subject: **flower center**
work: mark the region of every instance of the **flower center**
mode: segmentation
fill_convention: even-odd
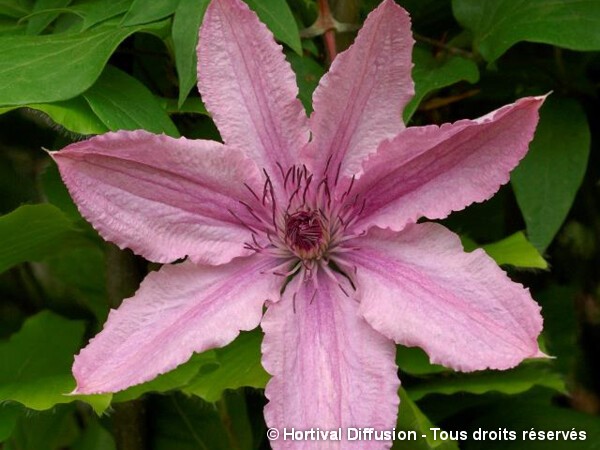
[[[318,211],[308,209],[297,211],[292,214],[288,214],[285,218],[285,240],[290,249],[302,259],[319,259],[323,254],[327,247],[328,238],[321,215]]]
[[[244,243],[244,248],[275,258],[280,264],[272,269],[273,274],[287,278],[300,274],[306,282],[312,279],[316,286],[316,270],[322,271],[333,279],[338,279],[341,273],[344,284],[347,280],[353,290],[352,275],[355,271],[351,263],[346,260],[344,253],[356,250],[350,240],[358,236],[351,228],[363,211],[366,202],[358,194],[352,195],[355,178],[339,180],[340,166],[332,179],[328,174],[329,160],[321,177],[316,177],[303,165],[293,165],[286,170],[278,163],[280,178],[272,180],[268,172],[263,168],[265,182],[261,191],[245,183],[249,195],[239,202],[246,210],[243,216],[232,210],[228,211],[251,232],[251,240]],[[345,292],[340,281],[340,288]]]

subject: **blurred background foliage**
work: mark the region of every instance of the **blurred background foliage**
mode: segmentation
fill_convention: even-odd
[[[113,130],[140,128],[173,136],[220,139],[195,87],[197,32],[208,0],[0,0],[0,447],[7,450],[194,449],[268,449],[262,412],[267,375],[260,365],[260,332],[244,333],[228,347],[196,355],[173,372],[115,395],[66,396],[75,386],[70,370],[73,356],[102,326],[109,309],[133,293],[144,274],[155,267],[102,241],[79,215],[46,152],[91,135]],[[466,250],[482,247],[517,281],[526,284],[542,307],[545,323],[541,346],[556,359],[524,363],[511,371],[459,374],[431,364],[420,349],[398,347],[397,359],[403,384],[398,428],[429,436],[416,442],[395,443],[395,449],[599,449],[600,445],[600,143],[600,2],[596,0],[397,0],[411,13],[416,43],[414,51],[416,94],[403,116],[413,126],[476,117],[522,96],[553,93],[542,109],[540,125],[527,157],[512,175],[511,181],[491,200],[450,216],[444,223],[461,235]],[[328,64],[322,38],[309,28],[318,19],[316,0],[246,0],[282,44],[297,77],[302,102],[309,113],[311,95]],[[433,425],[448,430],[531,430],[586,430],[586,441],[484,441],[445,442],[434,440],[429,430]],[[331,0],[331,11],[345,30],[356,30],[378,0]],[[355,31],[337,32],[338,51],[351,44]]]

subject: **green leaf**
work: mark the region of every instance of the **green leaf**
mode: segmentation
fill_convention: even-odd
[[[78,321],[71,321],[48,311],[44,311],[26,320],[20,331],[12,335],[8,341],[0,343],[0,359],[3,363],[0,367],[0,402],[10,400],[19,402],[31,409],[44,410],[60,403],[67,403],[82,398],[98,411],[106,409],[110,397],[101,395],[87,396],[65,396],[75,388],[75,382],[71,374],[71,367],[74,355],[80,347],[85,325]]]
[[[189,383],[198,373],[201,367],[217,364],[216,355],[214,351],[209,351],[199,354],[194,354],[189,361],[173,370],[159,376],[153,380],[140,385],[134,386],[113,395],[113,401],[118,402],[128,401],[137,398],[146,393],[151,392],[158,392],[162,393],[179,388]]]
[[[417,347],[407,347],[399,345],[398,344],[396,354],[396,362],[401,370],[412,375],[421,375],[437,373],[448,371],[449,370],[440,365],[430,363],[429,358],[423,350]]]
[[[562,376],[550,368],[547,362],[527,362],[511,370],[503,371],[482,371],[466,374],[452,373],[427,380],[410,387],[408,393],[411,398],[416,401],[429,394],[453,394],[459,392],[467,392],[477,394],[481,394],[492,391],[496,391],[507,394],[515,394],[527,391],[535,386],[544,386],[562,393],[566,392]]]
[[[156,450],[233,450],[253,450],[253,439],[248,435],[249,431],[248,417],[245,413],[246,406],[243,396],[236,392],[227,393],[226,400],[231,413],[222,410],[222,401],[215,405],[204,401],[197,397],[186,397],[182,395],[158,396],[150,399],[150,405],[155,412],[152,424],[149,428],[151,435],[152,448]]]
[[[131,6],[132,0],[112,0],[108,2],[105,0],[87,0],[87,2],[69,6],[68,10],[75,14],[83,19],[81,27],[81,31],[86,30],[93,26],[120,15],[128,11]]]
[[[12,433],[17,424],[19,417],[24,414],[25,410],[22,406],[16,403],[4,403],[0,405],[0,443],[4,442]]]
[[[68,448],[78,437],[79,429],[72,406],[60,405],[50,411],[29,413],[21,416],[13,433],[3,449],[6,450],[55,450]]]
[[[187,386],[182,389],[185,393],[199,396],[210,402],[217,401],[226,389],[236,389],[240,387],[247,386],[258,388],[264,388],[269,377],[261,365],[261,351],[262,333],[258,330],[250,332],[241,333],[236,340],[224,348],[216,350],[218,367],[210,371],[201,371]]]
[[[17,22],[16,20],[7,18],[4,16],[0,15],[0,36],[9,35],[21,35],[25,33],[26,27],[23,23]]]
[[[12,106],[0,108],[0,114],[22,107],[30,108],[45,113],[53,121],[68,130],[82,135],[99,134],[109,131],[96,115],[82,96],[79,96],[72,99],[53,103],[41,104],[34,104],[19,106]]]
[[[53,162],[47,166],[45,171],[41,176],[42,190],[48,202],[60,209],[67,217],[73,221],[81,221],[83,220],[64,183],[63,182],[56,164]]]
[[[448,440],[435,439],[431,428],[435,428],[434,426],[413,401],[403,388],[399,388],[400,406],[396,429],[409,433],[409,432],[416,433],[416,439],[412,440],[395,440],[392,448],[397,450],[409,448],[415,450],[429,450],[433,449],[446,450],[459,450],[456,442]]]
[[[459,23],[473,32],[475,46],[487,61],[493,61],[497,59],[513,45],[521,41],[526,41],[550,44],[574,50],[600,50],[600,3],[595,0],[531,0],[516,2],[512,0],[452,0],[454,14]]]
[[[25,2],[17,0],[0,0],[0,15],[2,15],[18,19],[27,15],[31,12],[31,5],[25,4]]]
[[[178,5],[179,0],[134,0],[130,8],[123,20],[122,24],[126,26],[136,25],[156,21],[167,17],[173,14]]]
[[[500,241],[485,245],[482,248],[500,265],[506,264],[514,267],[548,269],[548,264],[533,245],[528,241],[523,232],[518,232]]]
[[[511,181],[518,203],[526,223],[529,240],[540,252],[544,252],[562,225],[571,207],[578,189],[582,182],[586,170],[590,147],[590,132],[585,114],[579,103],[571,99],[549,98],[541,110],[540,120],[535,137],[530,146],[529,152],[512,174]]]
[[[155,24],[151,26],[142,26],[122,28],[100,28],[76,34],[43,35],[37,36],[0,36],[0,102],[0,106],[21,105],[55,102],[72,98],[86,90],[96,81],[110,56],[119,44],[133,33],[144,30],[149,32],[162,26],[164,24]]]
[[[231,447],[240,450],[252,450],[256,447],[253,444],[253,432],[245,397],[243,389],[236,391],[226,391],[216,405],[221,421],[226,428],[229,439],[231,443]]]
[[[313,111],[312,102],[312,95],[325,71],[322,66],[313,59],[307,56],[300,56],[294,53],[287,52],[286,57],[290,63],[295,74],[299,90],[299,98],[303,104],[306,111],[309,115]]]
[[[72,450],[116,450],[116,446],[112,434],[102,427],[97,421],[94,421],[86,427],[77,441],[71,446]]]
[[[285,0],[245,0],[251,9],[255,11],[262,22],[269,28],[276,38],[286,44],[299,55],[302,54],[302,49],[298,27],[289,6]]]
[[[471,60],[458,56],[444,53],[439,53],[435,56],[430,51],[423,47],[415,46],[413,50],[413,59],[414,65],[412,74],[415,85],[415,97],[406,105],[403,115],[405,123],[409,123],[410,119],[425,96],[434,91],[451,85],[463,80],[472,83],[476,83],[479,79],[479,71],[475,62]]]
[[[572,370],[575,361],[583,358],[578,343],[579,337],[578,312],[574,306],[578,296],[579,286],[561,286],[553,284],[536,294],[536,299],[542,307],[544,319],[544,328],[543,335],[549,354],[556,357],[554,364],[561,373],[569,374]]]
[[[205,106],[202,101],[199,97],[192,97],[186,98],[183,104],[179,105],[178,101],[174,99],[170,99],[159,97],[157,99],[161,105],[162,108],[166,110],[170,114],[198,114],[208,116],[209,114]]]
[[[96,83],[83,94],[90,107],[111,131],[143,129],[156,133],[165,133],[171,136],[179,136],[177,129],[165,111],[149,90],[136,79],[121,71],[107,64],[104,71]]]
[[[600,422],[597,415],[587,414],[563,407],[555,406],[531,396],[519,396],[514,398],[508,398],[480,409],[469,425],[470,430],[482,429],[491,431],[505,428],[516,432],[516,440],[498,440],[488,439],[476,441],[471,440],[464,446],[464,450],[596,450],[600,441]],[[560,430],[569,433],[573,431],[585,433],[585,439],[559,438],[556,433]],[[545,437],[540,439],[539,432],[548,433],[550,430],[555,432],[553,439]],[[531,430],[536,433],[537,437],[530,437]],[[527,432],[525,438],[522,432]]]
[[[175,12],[172,29],[172,36],[174,48],[176,67],[179,80],[179,93],[178,104],[181,106],[191,90],[196,83],[197,75],[197,57],[196,50],[198,39],[199,28],[203,17],[210,0],[180,0],[179,4]]]
[[[57,207],[47,204],[21,206],[12,212],[0,217],[0,273],[19,263],[32,260],[37,261],[64,249],[67,242],[71,245],[76,242],[80,235],[75,229],[73,224]]]
[[[107,303],[106,282],[105,274],[106,270],[105,252],[98,246],[89,245],[81,248],[74,248],[49,257],[45,259],[46,277],[38,280],[45,287],[45,291],[57,297],[62,297],[68,306],[81,306],[91,312],[95,316],[97,323],[101,324],[105,322],[110,308]]]
[[[58,17],[60,13],[56,10],[66,7],[72,0],[37,0],[34,4],[34,8],[27,24],[26,33],[29,35],[35,35],[44,31],[48,25]]]
[[[45,113],[55,122],[68,130],[82,135],[101,134],[109,130],[100,120],[81,95],[72,99],[48,104],[36,104],[29,105],[27,106]]]

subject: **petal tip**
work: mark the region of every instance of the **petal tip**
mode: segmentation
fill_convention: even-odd
[[[78,395],[82,394],[81,393],[81,390],[80,392],[79,387],[74,388],[76,389],[71,390],[73,391],[67,393],[63,393],[62,395],[70,397]]]
[[[551,355],[549,355],[544,352],[540,349],[537,349],[536,353],[531,357],[534,359],[556,359],[556,357]]]

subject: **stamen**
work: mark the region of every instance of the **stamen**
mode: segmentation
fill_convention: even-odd
[[[285,172],[281,164],[277,161],[276,164],[280,171],[283,179],[284,177],[285,179]]]
[[[346,297],[350,297],[348,293],[346,291],[342,286],[341,283],[338,283],[338,286],[342,291],[345,295]]]
[[[290,167],[285,175],[284,180],[284,189],[287,189],[287,184],[288,180],[294,169],[293,165],[292,167]]]
[[[253,234],[258,232],[258,230],[256,230],[240,218],[235,212],[230,209],[227,209],[227,210],[232,216],[238,220],[240,224],[249,230]]]
[[[302,206],[305,206],[306,202],[306,198],[308,190],[310,186],[313,177],[312,173],[306,180],[306,185],[303,194]]]
[[[349,196],[355,181],[355,175],[353,175],[351,179],[350,184],[348,188],[344,193],[341,198],[341,202],[343,202],[346,197]]]
[[[332,153],[328,158],[326,162],[326,164],[324,170],[323,176],[326,177],[328,173],[329,166],[331,162],[333,155]]]
[[[334,182],[334,186],[337,186],[339,178],[341,172],[341,168],[342,164],[340,163],[337,168],[336,174]]]
[[[252,188],[246,183],[244,183],[244,185],[250,192],[254,197],[256,200],[260,202],[260,200],[258,196]]]

